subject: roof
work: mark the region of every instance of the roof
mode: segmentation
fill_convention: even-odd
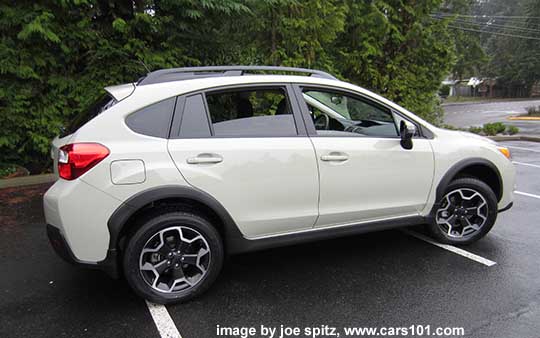
[[[219,66],[197,67],[174,68],[170,69],[163,69],[148,73],[147,75],[139,80],[137,84],[139,86],[158,83],[177,81],[199,78],[212,77],[235,76],[249,75],[258,72],[297,73],[316,77],[336,80],[336,77],[328,73],[322,71],[303,68],[271,66],[239,66]]]

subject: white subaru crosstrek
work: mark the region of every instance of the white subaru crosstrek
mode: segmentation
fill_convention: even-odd
[[[487,139],[468,133],[439,129],[380,96],[317,70],[278,67],[230,66],[155,70],[135,83],[104,88],[109,94],[74,120],[61,136],[53,141],[52,155],[59,178],[43,197],[49,239],[58,254],[70,262],[105,270],[113,276],[123,275],[137,294],[153,302],[168,303],[183,301],[200,294],[214,282],[221,268],[225,255],[321,239],[425,223],[432,236],[443,243],[468,244],[486,235],[493,226],[498,213],[512,206],[515,171],[508,150]]]

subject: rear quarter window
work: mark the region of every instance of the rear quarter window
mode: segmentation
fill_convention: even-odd
[[[129,128],[135,132],[144,135],[162,138],[168,138],[171,121],[175,105],[176,99],[177,98],[173,97],[148,106],[137,111],[129,115],[126,119],[126,123]]]

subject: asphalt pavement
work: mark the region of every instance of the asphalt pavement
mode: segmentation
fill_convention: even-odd
[[[524,114],[527,107],[533,106],[540,107],[540,100],[531,100],[515,101],[490,102],[477,102],[442,105],[445,113],[444,122],[451,125],[464,128],[472,126],[481,126],[485,123],[499,122],[503,122],[508,125],[513,125],[520,128],[520,134],[533,135],[540,135],[540,121],[526,121],[508,120],[507,117],[517,115]]]
[[[518,173],[514,208],[500,214],[495,227],[485,238],[474,244],[456,249],[436,246],[400,230],[394,230],[234,256],[227,259],[222,273],[213,287],[201,297],[185,304],[163,307],[161,314],[152,316],[146,302],[136,297],[122,280],[115,281],[99,271],[84,270],[69,265],[56,256],[47,242],[41,208],[41,198],[48,185],[0,189],[0,269],[3,277],[0,281],[0,337],[108,337],[112,336],[153,337],[166,336],[161,319],[170,324],[184,338],[216,338],[216,327],[300,327],[335,327],[343,338],[343,327],[409,327],[413,325],[428,325],[432,327],[464,327],[466,337],[536,338],[540,337],[540,222],[540,143],[506,142],[511,149]],[[480,263],[473,255],[495,262],[492,266]],[[415,226],[411,231],[422,235],[423,226]]]

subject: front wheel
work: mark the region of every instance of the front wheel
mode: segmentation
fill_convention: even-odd
[[[487,234],[493,226],[497,217],[497,199],[492,189],[485,183],[475,178],[460,178],[451,182],[448,186],[443,197],[439,202],[439,208],[435,210],[431,221],[428,227],[432,236],[441,242],[449,244],[469,244],[478,240]]]
[[[220,271],[223,260],[223,246],[218,233],[209,221],[199,215],[188,212],[172,210],[158,210],[141,221],[140,227],[129,239],[124,256],[124,270],[127,281],[137,294],[146,299],[155,303],[166,304],[185,301],[202,293],[213,283]]]

